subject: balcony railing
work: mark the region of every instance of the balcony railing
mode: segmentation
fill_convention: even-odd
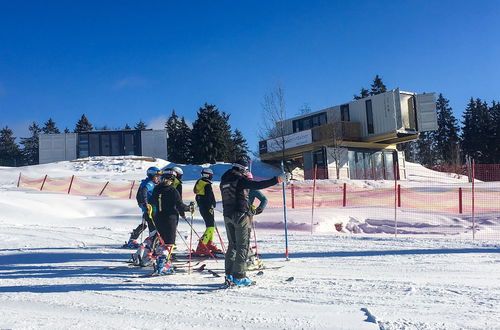
[[[324,144],[328,145],[334,143],[338,143],[341,141],[361,141],[360,132],[360,123],[356,122],[339,121],[312,128],[313,129],[293,133],[285,136],[286,141],[302,141],[294,144],[290,143],[291,147],[285,146],[285,150],[291,149],[302,148],[308,145],[315,144]],[[274,147],[269,148],[268,143],[269,142],[277,139],[270,139],[259,142],[259,151],[261,155],[272,152],[277,152],[276,143],[274,143]],[[297,140],[299,133],[306,133],[310,131],[309,139],[307,136],[303,136]]]

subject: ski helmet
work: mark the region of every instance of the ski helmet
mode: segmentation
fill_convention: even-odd
[[[172,168],[172,169],[175,173],[177,177],[177,178],[182,179],[183,174],[183,170],[179,167],[176,166]]]
[[[243,159],[240,159],[232,163],[233,168],[235,168],[242,172],[244,172],[248,171],[248,165],[247,161]]]
[[[207,178],[210,180],[212,180],[214,175],[212,170],[208,168],[206,168],[201,171],[201,173],[202,177]]]
[[[147,169],[147,177],[152,178],[155,176],[161,175],[162,173],[162,171],[157,167],[151,167]]]
[[[166,169],[161,176],[161,181],[164,182],[168,180],[169,181],[174,181],[172,180],[176,177],[176,173],[172,170],[170,169]]]

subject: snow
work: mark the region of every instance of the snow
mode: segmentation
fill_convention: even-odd
[[[315,210],[311,235],[311,209],[288,209],[290,261],[286,261],[281,208],[270,208],[256,218],[259,251],[267,266],[284,266],[279,269],[267,269],[261,277],[250,271],[248,275],[258,283],[253,287],[198,294],[220,285],[223,280],[205,272],[154,278],[136,278],[150,269],[107,268],[124,265],[132,251],[118,248],[140,222],[140,211],[133,200],[51,193],[16,188],[19,172],[31,177],[67,177],[73,175],[92,181],[128,182],[141,179],[149,166],[167,167],[175,165],[163,160],[150,161],[127,158],[99,157],[83,162],[63,162],[19,168],[0,168],[0,310],[0,329],[139,329],[234,328],[267,329],[500,329],[500,241],[499,214],[481,214],[478,219],[496,240],[472,240],[470,234],[463,234],[467,216],[398,211],[398,228],[408,234],[395,236],[393,232],[394,214],[383,208],[366,207],[320,208]],[[407,164],[409,177],[400,184],[410,187],[426,186],[438,190],[468,182],[449,174],[432,172],[416,164]],[[184,191],[191,190],[201,166],[182,165],[186,178]],[[256,162],[253,166],[255,176],[264,178],[272,175],[274,170]],[[376,181],[354,181],[360,187],[391,187],[394,182]],[[208,269],[223,271],[223,261],[205,260]],[[194,216],[194,227],[200,235],[205,227],[199,213]],[[179,232],[189,240],[189,226],[180,219]],[[223,219],[218,205],[216,213],[217,224],[224,238]],[[217,163],[214,170],[219,177],[230,165]],[[500,187],[498,182],[477,184],[498,191]],[[448,227],[450,235],[445,237],[431,233]],[[186,251],[186,245],[177,237],[178,251]],[[342,231],[335,230],[336,223],[342,223]]]

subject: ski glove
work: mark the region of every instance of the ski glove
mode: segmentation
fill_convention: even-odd
[[[195,204],[194,202],[190,202],[189,207],[189,209],[190,213],[194,214],[195,210]]]
[[[255,210],[255,214],[258,215],[262,213],[263,211],[264,210],[260,207],[257,207]]]
[[[288,183],[290,181],[291,177],[290,173],[284,173],[280,174],[277,178],[278,178],[278,182],[281,183],[283,182]]]

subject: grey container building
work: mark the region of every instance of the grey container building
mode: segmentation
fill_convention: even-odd
[[[95,156],[118,156],[131,155],[152,157],[156,158],[167,159],[167,134],[166,130],[106,130],[102,131],[92,131],[77,133],[49,134],[41,134],[39,137],[39,163],[41,164]]]

